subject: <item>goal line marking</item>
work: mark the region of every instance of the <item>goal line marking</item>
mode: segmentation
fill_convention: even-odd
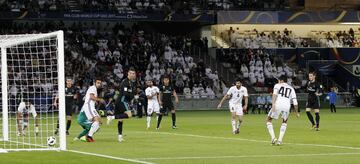
[[[130,159],[126,158],[118,157],[107,155],[93,153],[80,151],[74,150],[68,150],[66,151],[70,152],[86,155],[95,156],[105,158],[111,159],[124,161],[136,163],[143,164],[155,164],[151,162],[148,162],[136,159]]]

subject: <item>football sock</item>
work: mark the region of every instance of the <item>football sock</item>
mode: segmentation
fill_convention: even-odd
[[[311,115],[310,111],[307,111],[306,113],[310,122],[313,124],[311,125],[315,125],[315,124],[312,114]]]
[[[92,137],[95,132],[97,132],[98,128],[99,130],[100,125],[98,121],[94,121],[96,122],[93,122],[88,134],[88,136]]]
[[[122,121],[118,121],[118,134],[121,135],[122,135],[123,127],[123,122]]]
[[[66,131],[68,131],[71,125],[71,120],[67,120]]]
[[[284,135],[287,127],[287,124],[286,123],[282,123],[280,130],[279,139],[277,140],[282,141]]]
[[[236,128],[239,129],[242,122],[242,121],[239,120],[237,124]]]
[[[232,130],[235,131],[236,129],[236,120],[232,119],[231,122],[232,126]]]
[[[319,113],[315,113],[316,125],[317,129],[318,127],[319,129],[320,117]]]
[[[176,114],[174,113],[172,113],[172,125],[175,126],[176,126]]]
[[[275,138],[275,134],[273,128],[273,124],[271,122],[267,122],[267,128],[269,133],[271,137],[271,139],[274,139]]]
[[[161,121],[162,119],[162,115],[160,115],[162,114],[158,115],[157,126],[158,129],[160,126]]]
[[[147,128],[151,127],[150,126],[151,120],[151,116],[147,116]]]

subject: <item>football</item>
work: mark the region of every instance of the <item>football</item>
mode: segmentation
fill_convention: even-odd
[[[50,146],[54,146],[56,143],[56,138],[53,136],[51,136],[47,138],[47,144]]]

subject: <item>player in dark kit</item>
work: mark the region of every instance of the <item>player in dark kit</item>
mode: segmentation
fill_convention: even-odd
[[[176,123],[176,114],[174,105],[172,101],[172,96],[176,97],[175,98],[175,103],[178,104],[179,102],[179,100],[175,90],[174,89],[171,85],[170,82],[170,78],[167,76],[166,75],[163,79],[163,84],[160,88],[161,98],[161,105],[160,103],[161,107],[162,105],[161,112],[163,114],[159,115],[158,120],[157,128],[159,128],[161,122],[162,116],[166,111],[171,111],[172,119],[172,128],[175,129],[177,128]]]
[[[306,105],[306,113],[310,122],[311,122],[312,126],[312,128],[316,130],[317,131],[319,131],[320,115],[319,116],[320,106],[320,100],[319,96],[323,95],[322,94],[322,85],[316,82],[316,73],[314,72],[310,72],[309,75],[309,80],[306,86],[307,86],[308,99]],[[314,121],[313,117],[311,113],[311,110],[314,110],[315,114],[315,118],[316,124]]]
[[[108,122],[106,123],[110,124],[111,120],[116,119],[118,119],[118,141],[120,142],[124,141],[122,134],[123,128],[123,119],[127,119],[132,117],[132,115],[129,105],[131,101],[134,97],[136,93],[136,87],[137,89],[136,80],[136,74],[135,69],[131,68],[128,71],[128,73],[127,78],[123,79],[121,83],[120,84],[118,97],[115,98],[115,104],[114,115],[112,116],[108,116],[107,118]]]
[[[65,97],[65,108],[67,121],[66,128],[66,134],[69,135],[69,130],[71,125],[72,115],[74,112],[74,105],[78,97],[78,91],[76,87],[74,86],[73,85],[73,81],[71,78],[67,78],[66,80]],[[57,127],[55,133],[57,135],[59,131],[59,122],[58,120]],[[58,98],[56,95],[55,102],[55,106],[57,106]]]

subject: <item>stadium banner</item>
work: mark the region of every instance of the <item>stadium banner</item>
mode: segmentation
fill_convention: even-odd
[[[307,23],[331,23],[354,22],[360,22],[359,18],[359,11],[351,11],[344,10],[340,11],[301,11],[297,12],[287,11],[219,11],[217,14],[217,23],[220,24],[234,23],[241,24],[278,24]]]
[[[352,65],[357,64],[355,65],[360,65],[360,48],[331,48],[329,52],[329,60],[338,60],[341,64],[346,65]]]
[[[167,14],[159,12],[147,13],[130,13],[108,12],[49,12],[51,11],[45,12],[30,12],[26,11],[24,12],[0,12],[0,20],[2,19],[11,20],[15,19],[20,20],[44,20],[48,19],[65,20],[71,21],[90,20],[106,20],[129,21],[148,21],[171,22],[197,22],[211,24],[215,23],[215,15],[212,13],[204,13],[193,15],[195,14],[180,14],[173,12]]]

